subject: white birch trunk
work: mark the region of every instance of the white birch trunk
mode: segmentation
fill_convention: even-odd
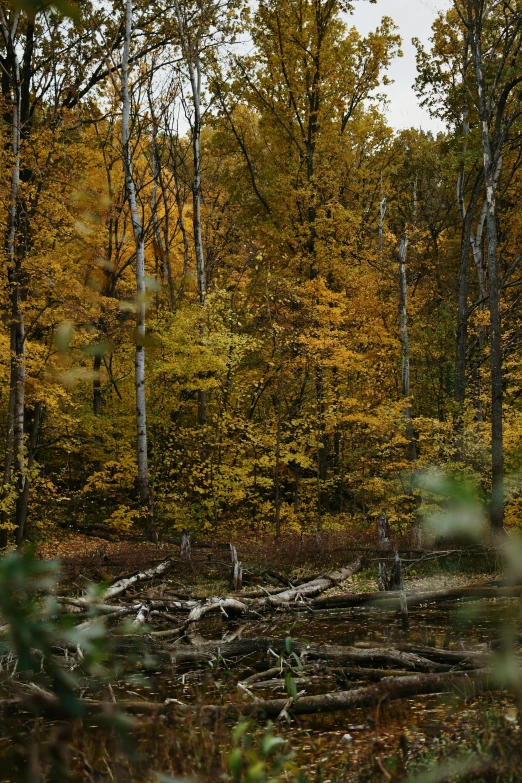
[[[136,331],[135,376],[137,444],[138,482],[140,501],[145,518],[145,532],[148,538],[154,537],[152,503],[149,489],[145,381],[145,349],[144,344],[146,311],[145,302],[145,257],[144,234],[137,203],[136,188],[133,176],[130,142],[130,116],[131,104],[129,88],[129,60],[132,31],[132,19],[133,7],[132,0],[126,0],[125,33],[121,81],[122,113],[122,140],[125,181],[136,251]]]

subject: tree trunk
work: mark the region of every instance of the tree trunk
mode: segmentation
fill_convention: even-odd
[[[465,400],[466,384],[466,366],[468,319],[468,305],[467,301],[468,285],[468,271],[471,228],[482,180],[482,172],[475,179],[474,186],[468,207],[466,209],[464,186],[464,163],[462,163],[457,180],[457,199],[462,222],[458,287],[458,296],[454,390],[454,398],[460,409],[457,412],[457,430],[461,433],[463,424],[462,407]],[[469,110],[466,102],[463,107],[463,155],[467,153],[469,130]],[[468,50],[466,46],[463,68],[463,73],[467,72]]]
[[[379,563],[379,574],[378,585],[379,591],[403,591],[403,573],[401,561],[398,552],[396,552],[393,564],[391,569],[390,576],[388,576],[385,563]]]
[[[491,466],[492,480],[490,510],[490,519],[492,531],[498,533],[503,530],[504,503],[503,412],[502,364],[500,298],[500,288],[497,264],[497,246],[496,185],[499,156],[493,149],[490,137],[490,118],[486,98],[481,39],[482,29],[482,20],[473,15],[473,11],[469,8],[469,18],[472,55],[477,88],[483,158],[484,181],[486,190],[486,213],[487,253],[489,284],[490,346],[491,392],[491,429],[492,443]]]
[[[181,535],[180,550],[180,559],[183,561],[191,561],[191,535],[189,530],[183,530]]]
[[[315,379],[317,414],[317,465],[316,470],[317,492],[317,505],[318,527],[321,528],[323,508],[329,513],[329,500],[327,492],[324,491],[324,486],[328,479],[328,460],[327,435],[325,426],[324,405],[324,379],[323,368],[317,365],[315,369]]]
[[[277,403],[277,420],[276,437],[275,460],[275,467],[274,484],[275,496],[274,500],[275,510],[275,535],[277,540],[280,540],[281,530],[281,493],[280,460],[281,442],[282,420],[282,403],[284,383],[284,373],[283,358],[281,354],[281,362]]]
[[[178,296],[184,287],[188,272],[190,256],[189,245],[189,241],[184,216],[184,199],[182,198],[181,185],[179,170],[179,163],[177,159],[177,151],[174,150],[172,156],[172,168],[174,180],[174,185],[175,197],[178,215],[178,222],[182,237],[183,247],[183,271],[182,280],[178,292]]]
[[[379,547],[381,549],[389,549],[391,546],[391,532],[387,517],[385,513],[380,513],[377,517],[376,521],[378,537]]]
[[[151,209],[155,238],[163,269],[164,276],[167,284],[168,299],[170,312],[174,313],[174,291],[170,258],[169,235],[169,214],[168,205],[164,191],[165,187],[162,179],[161,164],[159,156],[157,141],[157,124],[154,109],[154,103],[149,84],[148,96],[152,122],[151,144],[152,148],[152,167],[153,185],[151,199]],[[165,213],[164,217],[165,223],[164,241],[161,234],[158,215],[158,189],[161,189]]]
[[[199,53],[196,47],[193,61],[191,52],[188,58],[188,64],[194,112],[192,132],[193,161],[194,173],[192,186],[193,202],[193,231],[196,262],[199,304],[203,311],[206,306],[206,275],[202,233],[201,215],[202,195],[201,170],[201,64],[199,58]],[[207,421],[207,399],[206,390],[200,389],[198,393],[198,419],[201,427],[206,427]],[[201,336],[203,342],[205,334],[205,329],[202,323]]]
[[[15,391],[14,387],[11,383],[8,405],[6,428],[6,439],[5,446],[4,467],[1,497],[4,501],[10,490],[11,473],[13,450],[13,429],[15,396]],[[8,527],[9,519],[7,510],[2,510],[1,515],[0,544],[0,548],[5,548],[8,543]]]
[[[137,203],[136,190],[133,174],[129,136],[130,132],[129,128],[131,104],[129,89],[129,62],[132,28],[132,15],[133,11],[132,0],[126,0],[125,38],[122,64],[121,87],[123,114],[122,112],[122,139],[125,181],[136,251],[136,329],[135,374],[138,481],[140,503],[145,522],[145,534],[152,541],[155,537],[152,500],[149,487],[148,466],[146,408],[145,379],[145,293],[145,258],[144,235]]]
[[[96,416],[100,415],[102,408],[101,376],[100,373],[101,369],[102,357],[98,352],[94,357],[93,362],[93,412]]]
[[[457,186],[457,195],[462,221],[462,229],[460,247],[460,259],[458,283],[458,293],[455,370],[454,389],[454,400],[461,407],[465,401],[466,387],[466,368],[468,321],[468,269],[472,230],[472,223],[483,178],[481,174],[476,177],[473,190],[467,209],[464,200],[464,175],[462,170],[459,174]],[[458,417],[462,418],[462,411],[459,411]]]
[[[12,358],[12,366],[11,375],[15,391],[14,417],[13,424],[13,458],[18,498],[22,494],[25,480],[24,427],[25,399],[25,338],[24,317],[20,299],[20,269],[17,263],[17,272],[13,279],[12,302],[12,312],[15,347],[15,354]]]
[[[486,218],[487,206],[487,201],[484,202],[475,233],[472,230],[470,239],[471,243],[473,258],[477,273],[479,310],[482,314],[486,309],[487,291],[487,286],[483,254],[483,231]],[[483,422],[483,415],[481,395],[481,359],[487,340],[487,329],[481,317],[478,336],[479,344],[479,358],[475,365],[473,376],[473,385],[475,414],[477,422]]]
[[[408,448],[407,452],[408,460],[412,463],[416,458],[416,447],[409,403],[410,391],[410,359],[407,308],[406,256],[408,243],[407,236],[405,232],[401,239],[398,254],[399,294],[400,331],[402,375],[402,396],[405,402],[403,412]]]
[[[33,422],[28,452],[28,460],[23,489],[21,495],[17,498],[16,513],[16,545],[20,546],[25,536],[31,479],[31,471],[33,467],[38,440],[40,426],[43,408],[43,403],[38,400],[34,409]]]
[[[202,232],[201,213],[202,199],[201,164],[201,130],[202,126],[201,109],[202,75],[200,53],[200,33],[197,27],[191,31],[186,17],[182,11],[178,2],[174,0],[174,9],[178,26],[182,52],[188,71],[192,102],[193,114],[191,118],[186,114],[191,126],[191,136],[193,163],[192,196],[193,208],[193,215],[192,219],[194,248],[195,254],[199,304],[203,313],[206,306],[206,274]],[[199,389],[198,394],[198,421],[203,431],[203,440],[201,452],[203,461],[208,460],[208,450],[205,431],[207,423],[207,395],[205,389]],[[200,330],[201,343],[205,338],[205,327],[202,319]]]
[[[236,547],[230,544],[231,556],[231,589],[238,591],[242,589],[242,584],[243,572],[242,563],[238,560],[238,556],[237,552]]]
[[[24,316],[21,298],[22,248],[17,245],[17,234],[19,225],[19,191],[21,167],[21,98],[20,67],[15,41],[20,15],[19,10],[14,13],[10,30],[3,12],[0,18],[0,28],[6,50],[5,60],[9,67],[8,77],[10,81],[12,102],[11,125],[11,144],[12,160],[10,198],[9,198],[5,244],[8,267],[8,277],[11,305],[11,344],[10,389],[8,408],[6,453],[4,463],[4,491],[6,493],[13,469],[15,478],[18,497],[23,493],[25,474],[24,437],[25,373],[25,335]],[[2,533],[2,543],[7,542],[5,533]]]

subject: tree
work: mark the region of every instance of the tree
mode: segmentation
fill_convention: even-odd
[[[136,186],[133,175],[132,159],[130,143],[130,123],[131,101],[129,86],[129,64],[132,33],[132,21],[133,5],[132,0],[126,0],[125,33],[121,78],[122,110],[122,144],[125,175],[126,193],[129,204],[135,247],[136,291],[136,343],[135,366],[136,416],[138,475],[138,485],[141,505],[145,520],[145,534],[150,540],[155,537],[153,518],[153,507],[149,484],[147,430],[147,415],[145,381],[145,338],[146,322],[145,248],[143,227],[138,208],[136,193]]]
[[[13,157],[10,163],[12,181],[6,226],[6,249],[11,303],[12,367],[6,431],[6,450],[3,475],[4,497],[8,497],[12,462],[15,474],[17,499],[14,523],[19,538],[23,538],[28,501],[22,501],[25,484],[24,410],[26,402],[28,336],[34,331],[34,324],[28,323],[27,316],[32,310],[32,292],[28,282],[30,278],[27,267],[38,235],[42,201],[50,189],[60,152],[57,142],[71,136],[69,120],[71,113],[121,67],[121,63],[113,64],[109,61],[123,41],[123,29],[108,11],[87,1],[79,7],[67,3],[39,4],[34,8],[24,5],[30,11],[8,10],[7,3],[1,4],[2,32],[1,37],[2,91],[11,130]],[[146,10],[140,13],[142,28],[152,36],[143,48],[147,53],[167,44],[168,37],[160,36],[156,15]],[[7,523],[7,506],[3,512],[4,530]],[[72,21],[62,15],[74,10]],[[133,56],[138,60],[144,53],[139,49]]]
[[[522,80],[518,75],[522,20],[522,10],[516,1],[489,5],[478,0],[455,0],[453,13],[445,25],[439,19],[432,62],[424,55],[419,58],[425,69],[420,79],[430,85],[433,107],[447,96],[446,117],[453,117],[464,141],[463,157],[458,179],[458,197],[463,226],[460,263],[455,396],[460,405],[464,399],[467,331],[470,311],[467,302],[467,271],[470,248],[477,268],[480,307],[486,298],[489,314],[489,344],[491,420],[491,493],[490,516],[492,529],[497,532],[502,530],[504,501],[503,396],[503,356],[501,322],[501,289],[518,264],[518,259],[505,266],[505,275],[501,276],[502,261],[499,257],[498,230],[498,194],[507,191],[519,165],[518,156],[511,155],[513,141],[518,135],[518,125],[522,96],[517,88]],[[465,176],[463,168],[471,153],[472,174],[468,182],[469,195],[467,208],[464,199]],[[486,229],[487,286],[482,261],[482,234]],[[477,153],[482,156],[482,165],[476,167]],[[470,135],[470,124],[475,125],[476,131]],[[457,22],[450,31],[447,25]],[[474,143],[474,153],[469,149]]]
[[[7,420],[7,432],[3,479],[5,492],[11,476],[11,466],[14,462],[17,490],[19,500],[23,491],[25,478],[24,439],[25,352],[25,329],[21,290],[22,254],[19,248],[18,235],[20,220],[19,216],[21,155],[22,97],[21,73],[17,49],[17,34],[20,21],[20,10],[13,11],[8,19],[4,8],[0,7],[0,28],[5,48],[5,56],[2,63],[4,77],[2,83],[4,97],[10,98],[11,138],[11,183],[5,244],[8,264],[8,276],[10,288],[11,310],[10,318],[11,326],[11,336],[10,389]],[[16,515],[17,537],[18,543],[23,531],[20,523],[19,502]],[[1,544],[6,544],[5,537]]]

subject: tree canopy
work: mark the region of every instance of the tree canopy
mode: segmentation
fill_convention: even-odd
[[[43,534],[50,525],[94,526],[155,536],[187,528],[199,533],[240,529],[275,533],[370,525],[381,512],[402,532],[414,528],[431,496],[417,476],[434,468],[475,483],[479,496],[490,505],[493,530],[519,524],[522,415],[521,378],[521,77],[522,4],[515,0],[487,6],[477,0],[459,0],[437,17],[429,50],[417,43],[419,100],[446,124],[444,133],[390,128],[381,89],[402,43],[392,20],[386,17],[365,37],[351,25],[350,6],[337,0],[210,0],[43,3],[0,2],[2,252],[0,356],[0,435],[5,446],[0,508],[0,544]]]

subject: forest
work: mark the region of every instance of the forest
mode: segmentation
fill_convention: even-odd
[[[403,51],[398,25],[385,11],[376,29],[363,36],[352,22],[353,7],[373,0],[0,0],[0,222],[2,263],[0,281],[0,673],[1,781],[133,781],[346,783],[350,781],[521,781],[522,698],[522,0],[454,0],[435,17],[428,45],[414,38],[417,68],[411,77],[418,103],[444,130],[395,129],[386,110],[395,97],[389,70]]]

